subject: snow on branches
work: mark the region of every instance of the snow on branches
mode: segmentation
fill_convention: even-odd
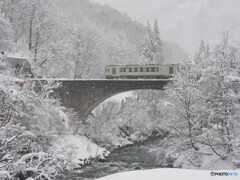
[[[229,44],[228,34],[225,34],[221,43],[214,48],[210,53],[208,48],[204,47],[204,43],[202,41],[199,55],[195,61],[195,64],[187,64],[183,65],[179,74],[173,79],[173,83],[167,87],[168,100],[170,103],[169,107],[172,111],[169,121],[169,129],[171,133],[176,139],[174,148],[174,151],[179,153],[179,157],[176,162],[175,166],[183,166],[187,164],[190,166],[201,166],[204,155],[209,156],[216,156],[223,160],[230,159],[239,159],[240,155],[238,150],[239,146],[238,142],[240,138],[239,129],[239,90],[240,84],[239,77],[240,60],[239,53],[239,49]],[[192,157],[191,160],[184,157]]]
[[[10,174],[3,173],[0,177],[4,176],[20,177],[25,178],[31,177],[37,179],[53,179],[63,166],[62,159],[57,158],[53,153],[46,153],[50,151],[51,147],[55,142],[62,135],[69,130],[66,121],[68,120],[59,102],[52,97],[50,97],[52,90],[59,86],[54,83],[49,83],[42,85],[42,92],[38,96],[38,92],[34,92],[29,83],[26,83],[24,89],[20,89],[13,83],[6,81],[1,81],[0,84],[0,172],[7,172]]]

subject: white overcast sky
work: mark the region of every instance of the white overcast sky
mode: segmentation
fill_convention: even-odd
[[[178,44],[187,52],[192,54],[198,47],[202,38],[211,44],[218,42],[221,37],[221,32],[228,30],[233,40],[237,42],[240,38],[240,0],[93,0],[103,5],[106,4],[117,9],[121,12],[128,14],[133,19],[145,24],[148,20],[152,21],[156,18],[158,19],[162,37],[162,39],[171,40]]]

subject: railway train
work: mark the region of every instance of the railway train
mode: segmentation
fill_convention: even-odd
[[[148,65],[109,65],[105,67],[105,77],[108,79],[166,79],[170,78],[179,71],[179,64],[150,64]]]

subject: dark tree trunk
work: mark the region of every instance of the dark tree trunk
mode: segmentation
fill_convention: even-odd
[[[34,48],[34,61],[37,62],[37,56],[38,50],[39,36],[39,31],[37,28],[36,41]]]
[[[32,30],[33,20],[31,17],[30,21],[30,25],[29,29],[30,27],[29,32],[29,49],[31,52],[32,48]]]

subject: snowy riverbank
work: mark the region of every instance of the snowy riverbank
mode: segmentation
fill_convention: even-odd
[[[66,158],[72,162],[73,163],[80,166],[89,163],[89,159],[94,158],[103,158],[106,156],[108,156],[109,152],[104,148],[102,148],[98,146],[89,139],[87,137],[78,135],[68,135],[62,139],[58,140],[54,146],[54,151],[55,149],[56,154],[60,155]]]

